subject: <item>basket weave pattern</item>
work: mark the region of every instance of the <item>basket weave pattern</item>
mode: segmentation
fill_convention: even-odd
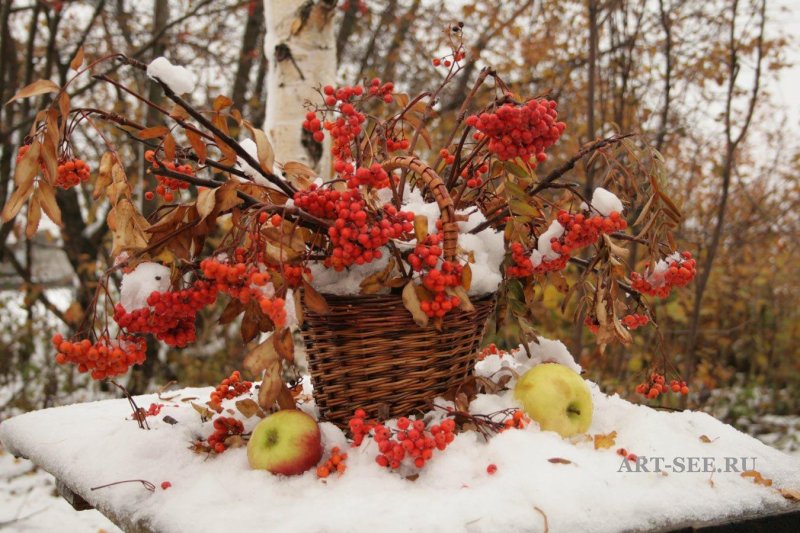
[[[308,361],[316,402],[322,418],[344,427],[356,408],[363,408],[369,415],[384,418],[414,414],[419,410],[429,409],[433,399],[461,383],[471,372],[476,361],[477,351],[488,318],[494,307],[494,294],[474,299],[475,312],[454,312],[445,316],[443,331],[437,331],[433,326],[419,327],[405,308],[400,295],[360,296],[341,296],[325,295],[331,312],[321,316],[306,309],[303,335],[308,351]]]

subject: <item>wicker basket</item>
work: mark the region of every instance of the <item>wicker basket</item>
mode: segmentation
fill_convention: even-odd
[[[495,299],[494,294],[473,300],[474,312],[454,311],[445,316],[442,331],[438,331],[431,325],[421,327],[415,324],[400,295],[341,296],[325,295],[330,309],[324,316],[305,308],[303,334],[308,351],[308,363],[314,390],[314,396],[322,418],[344,427],[356,408],[363,408],[372,416],[383,418],[412,414],[418,410],[429,408],[432,400],[462,382],[472,371],[488,317],[494,309]],[[453,260],[456,255],[458,232],[453,203],[443,182],[432,168],[416,158],[401,155],[383,164],[387,171],[402,168],[415,173],[438,204],[442,225],[444,259]]]
[[[320,410],[320,417],[343,427],[358,407],[365,409],[370,415],[382,418],[413,414],[422,409],[429,409],[432,400],[462,382],[472,371],[487,319],[494,308],[494,294],[473,301],[475,312],[456,312],[446,315],[441,333],[430,326],[422,328],[415,324],[398,295],[347,297],[327,295],[330,313],[321,316],[307,310],[303,331],[316,404]]]

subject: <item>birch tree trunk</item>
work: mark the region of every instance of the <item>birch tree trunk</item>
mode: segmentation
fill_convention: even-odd
[[[324,146],[316,142],[302,128],[305,112],[304,102],[309,101],[317,103],[321,100],[317,89],[321,86],[334,83],[336,75],[336,43],[333,21],[337,0],[272,0],[264,2],[266,31],[265,44],[265,54],[269,61],[265,130],[269,137],[278,161],[299,161],[313,168],[325,178],[330,174],[330,158],[327,138]]]

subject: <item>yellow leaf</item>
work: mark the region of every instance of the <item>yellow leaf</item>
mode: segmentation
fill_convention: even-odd
[[[593,436],[594,446],[594,450],[602,449],[606,449],[610,448],[614,446],[617,433],[615,430],[607,434],[596,434]]]

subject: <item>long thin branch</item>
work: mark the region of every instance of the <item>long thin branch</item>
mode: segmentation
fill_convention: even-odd
[[[156,78],[154,79],[162,88],[166,96],[181,107],[204,127],[228,146],[249,165],[257,171],[266,179],[275,185],[283,192],[291,198],[296,192],[292,186],[271,172],[263,168],[258,161],[237,142],[215,125],[186,101],[175,93],[167,84]],[[146,66],[142,63],[134,59],[122,55],[121,60],[125,63],[141,70],[146,70]]]

